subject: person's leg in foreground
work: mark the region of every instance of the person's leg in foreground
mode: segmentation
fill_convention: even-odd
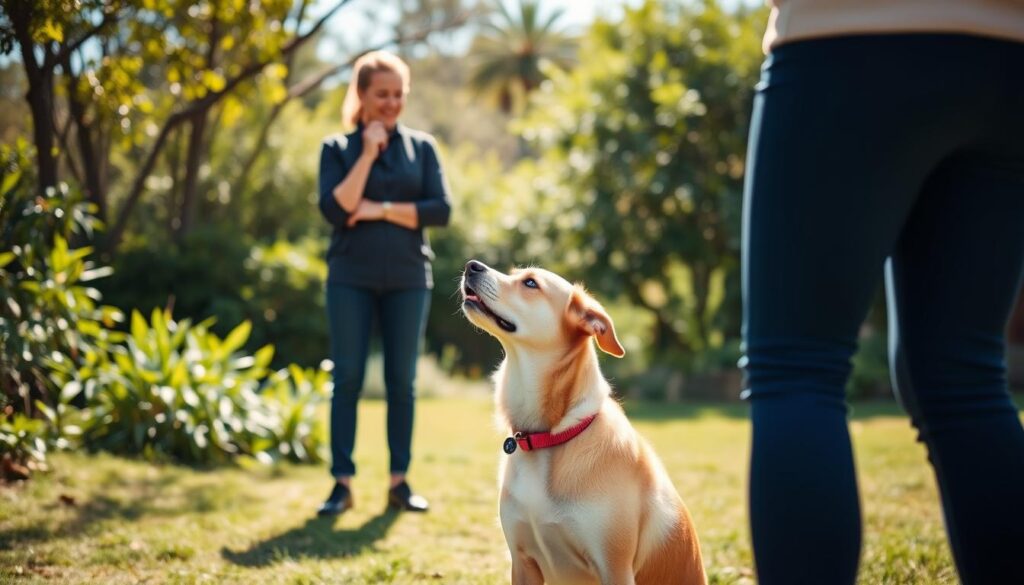
[[[1007,388],[1004,334],[1024,265],[1024,151],[1014,167],[1002,155],[978,149],[947,162],[930,179],[900,239],[887,272],[891,326],[892,362],[897,393],[926,447],[937,478],[952,551],[963,583],[1024,583],[1024,565],[1018,555],[1024,546],[1024,503],[1024,430]]]
[[[404,510],[421,512],[427,510],[428,504],[424,498],[413,493],[405,478],[410,464],[415,406],[415,379],[419,347],[424,331],[429,307],[430,291],[425,289],[409,289],[383,293],[380,300],[381,331],[384,359],[384,373],[387,403],[387,432],[390,455],[390,473],[389,506]]]
[[[918,270],[927,254],[909,255],[904,247],[915,245],[914,225],[926,223],[923,199],[941,199],[930,186],[940,171],[983,136],[1008,136],[1011,123],[997,114],[1022,116],[1008,104],[1012,56],[1024,56],[1019,44],[947,35],[895,35],[836,38],[797,42],[777,48],[767,62],[752,121],[744,215],[744,333],[753,436],[750,476],[750,521],[759,583],[854,583],[862,534],[853,456],[846,422],[845,387],[859,328],[867,312],[885,258],[896,250],[897,273]],[[961,578],[971,583],[972,557],[1011,559],[1006,546],[982,550],[1000,536],[989,532],[993,525],[962,528],[955,521],[960,515],[989,514],[998,506],[1006,517],[997,523],[1024,526],[1024,509],[1009,498],[983,505],[974,499],[996,473],[1006,482],[996,493],[1024,493],[1024,448],[1005,396],[1005,382],[993,382],[991,359],[1000,344],[991,339],[1014,291],[1013,252],[1004,252],[999,259],[978,259],[977,270],[1004,272],[985,279],[969,297],[959,285],[959,301],[989,305],[960,313],[958,327],[985,338],[975,343],[986,351],[957,347],[961,332],[918,355],[908,348],[911,373],[930,366],[943,349],[961,357],[977,350],[985,367],[967,366],[914,375],[913,394],[924,414],[915,413],[915,423],[928,425],[928,441],[943,495]],[[998,191],[963,205],[1000,205],[1004,220],[993,225],[947,226],[946,248],[964,245],[981,230],[999,230],[1002,245],[1021,239],[1022,209],[1019,171],[1007,170],[1002,176],[1018,183],[1016,203]],[[975,399],[999,432],[965,437],[946,430],[951,411],[970,419]],[[895,278],[897,294],[903,303],[915,303],[924,280],[909,286]],[[963,461],[976,449],[995,449],[987,467],[977,469]],[[937,300],[922,318],[934,328],[943,319],[933,311],[951,309]],[[920,337],[919,321],[901,314],[897,321]],[[988,534],[978,546],[964,538],[974,529]],[[1019,536],[1004,532],[1013,547],[1024,545]],[[937,374],[945,381],[925,391]],[[956,284],[932,280],[931,288]],[[967,495],[957,504],[949,501],[965,491]],[[978,188],[992,188],[992,181],[980,181]],[[986,221],[979,210],[974,222]],[[998,435],[1005,444],[991,445]]]

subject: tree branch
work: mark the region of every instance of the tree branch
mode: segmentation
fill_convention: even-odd
[[[118,13],[124,7],[119,5],[104,14],[103,20],[98,24],[84,33],[82,37],[70,43],[63,45],[60,51],[52,55],[52,60],[48,54],[47,60],[47,64],[51,66],[61,63],[66,59],[83,44],[108,26],[118,21],[120,17]]]
[[[158,157],[169,134],[188,117],[181,111],[170,116],[158,135],[156,140],[145,160],[141,170],[137,174],[125,203],[120,210],[113,227],[108,233],[104,247],[105,251],[109,252],[114,250],[120,242],[132,210],[143,192],[145,181],[151,173]]]
[[[82,176],[72,155],[72,150],[68,147],[68,143],[67,139],[72,125],[75,121],[73,113],[69,112],[68,118],[62,129],[55,119],[54,124],[56,131],[56,135],[61,151],[67,163],[69,171],[76,182],[82,185]]]
[[[240,189],[244,189],[251,171],[264,148],[267,136],[272,125],[288,102],[301,97],[316,89],[327,79],[351,67],[355,61],[363,52],[339,64],[327,67],[290,87],[285,98],[273,107],[261,129],[253,150],[243,165],[239,178],[235,183]],[[460,26],[469,20],[470,15],[467,11],[435,28],[426,29],[406,38],[397,36],[367,51],[383,49],[388,46],[419,42],[424,40],[432,34]]]
[[[277,59],[271,59],[251,64],[226,83],[220,91],[209,93],[197,100],[193,101],[183,109],[173,114],[167,119],[147,157],[145,163],[133,182],[132,187],[124,203],[118,213],[113,229],[109,232],[105,247],[106,252],[113,251],[120,242],[131,213],[143,193],[146,179],[150,175],[169,134],[173,130],[180,124],[200,112],[209,108],[222,99],[241,83],[253,77]],[[283,48],[277,58],[291,54],[303,45],[320,30],[326,21],[351,0],[340,0],[337,4],[315,23],[308,32],[295,38]]]
[[[313,37],[333,15],[352,0],[341,0],[326,13],[306,32],[286,44],[275,58],[252,63],[227,82],[221,90],[209,93],[191,102],[181,110],[170,116],[161,130],[118,215],[116,222],[107,239],[106,250],[111,252],[119,244],[131,212],[143,193],[146,179],[152,171],[160,151],[163,147],[167,136],[175,127],[198,113],[208,109],[232,92],[237,86],[253,77],[278,60],[289,57]],[[304,95],[317,87],[326,79],[352,65],[357,57],[353,57],[344,63],[327,69],[298,84],[289,91],[286,101]],[[397,37],[368,50],[374,50],[396,44],[402,44],[420,41],[435,33],[461,25],[469,19],[469,13],[465,12],[438,27],[429,28],[407,37]]]

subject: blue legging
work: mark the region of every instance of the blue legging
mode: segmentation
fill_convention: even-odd
[[[776,48],[765,63],[754,106],[745,194],[743,263],[746,364],[753,431],[749,502],[756,570],[761,584],[843,584],[855,582],[861,539],[861,517],[844,393],[859,329],[885,267],[891,326],[891,360],[898,397],[925,445],[937,479],[952,552],[963,583],[1024,583],[1024,430],[1006,387],[1004,330],[1024,269],[1024,44],[962,35],[877,35],[799,41]]]
[[[381,291],[328,282],[327,291],[327,309],[331,342],[334,388],[331,405],[330,434],[332,457],[331,473],[334,477],[355,475],[356,469],[352,457],[356,435],[357,403],[362,390],[374,314],[378,318],[382,341],[387,409],[387,436],[390,454],[389,470],[393,473],[406,473],[410,463],[415,404],[414,384],[419,345],[424,330],[431,292],[425,289]]]

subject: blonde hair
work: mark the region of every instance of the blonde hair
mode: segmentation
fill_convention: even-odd
[[[404,93],[408,93],[410,85],[410,73],[408,65],[399,57],[386,51],[373,51],[364,54],[356,60],[353,66],[352,76],[344,99],[341,112],[343,125],[350,129],[356,127],[362,114],[362,101],[359,94],[368,88],[375,73],[382,72],[390,72],[398,75],[402,80]]]

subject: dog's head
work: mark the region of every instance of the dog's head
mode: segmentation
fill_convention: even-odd
[[[593,337],[601,350],[616,357],[623,357],[624,351],[616,336],[612,321],[600,304],[581,287],[572,284],[554,273],[538,268],[516,270],[509,274],[504,274],[472,259],[466,265],[462,279],[463,311],[472,323],[494,336],[505,346],[532,348],[539,350],[557,350],[571,345],[582,337]]]

